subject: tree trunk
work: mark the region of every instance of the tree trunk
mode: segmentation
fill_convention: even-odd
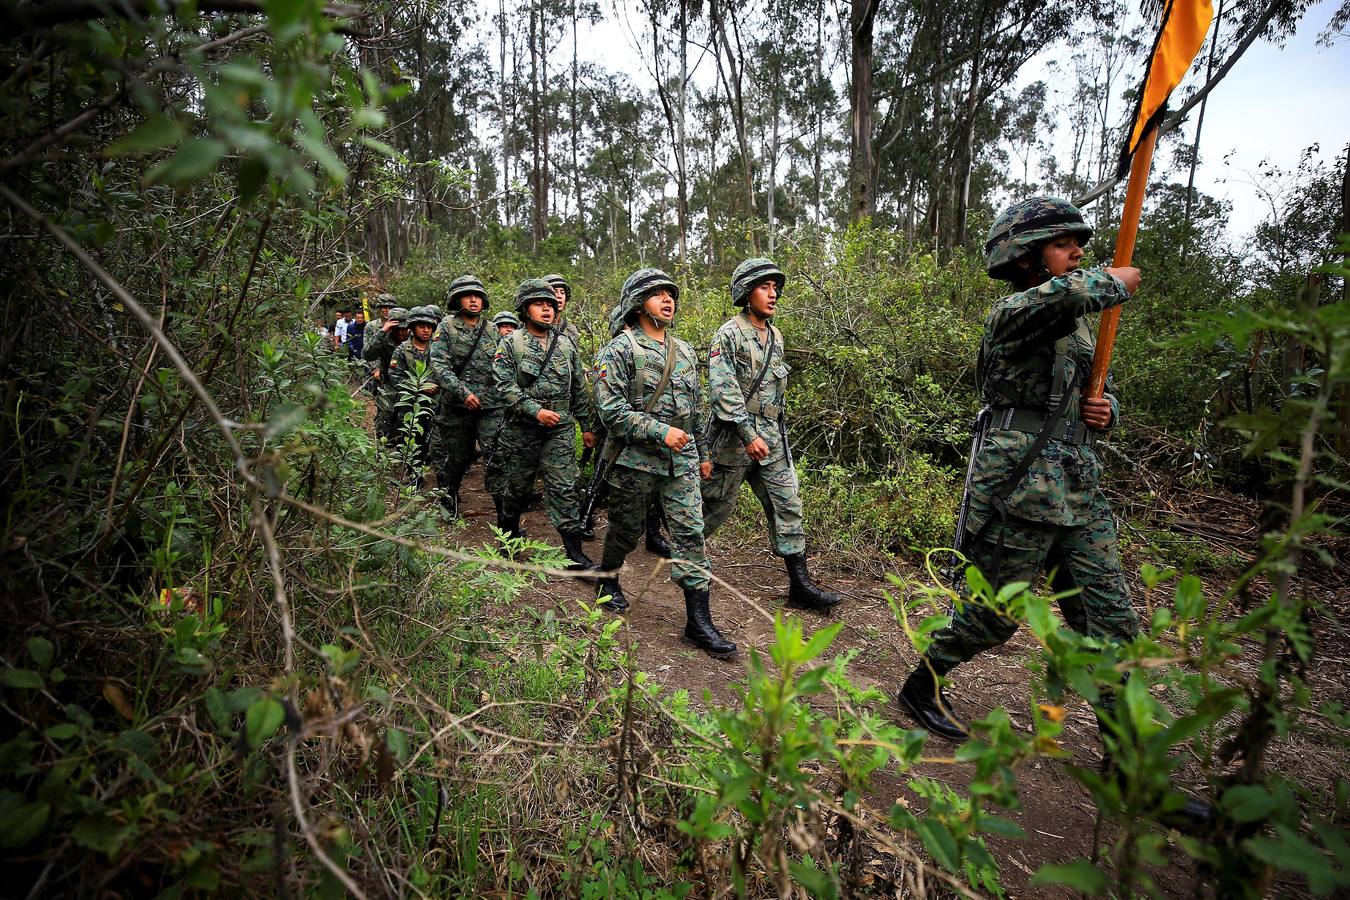
[[[988,7],[982,3],[978,17],[974,53],[971,65],[971,77],[967,98],[960,161],[961,184],[958,193],[955,215],[954,246],[964,246],[967,240],[967,225],[974,150],[974,136],[980,98],[980,83],[984,54],[983,38]]]
[[[850,191],[852,207],[851,218],[855,222],[871,216],[875,211],[876,164],[873,155],[873,100],[872,95],[873,35],[876,12],[881,0],[851,0],[850,19],[851,72],[850,89],[851,131]]]
[[[748,142],[744,101],[742,89],[743,67],[743,56],[734,51],[728,39],[723,10],[718,0],[710,0],[709,7],[715,27],[715,33],[727,58],[726,69],[723,69],[721,53],[717,55],[718,67],[732,103],[732,116],[740,154],[746,219],[753,219],[755,212],[752,163]],[[758,252],[757,235],[752,229],[749,234],[753,251]]]
[[[823,171],[822,167],[824,103],[817,103],[814,110],[815,124],[815,139],[813,149],[813,180],[814,192],[813,205],[814,213],[813,218],[816,228],[820,229],[822,216]],[[823,80],[823,38],[824,0],[818,0],[816,9],[817,17],[817,28],[814,58],[815,66],[815,83],[812,90],[818,90]]]
[[[509,132],[508,109],[510,102],[507,86],[506,52],[508,27],[505,10],[505,0],[499,0],[499,17],[500,37],[499,52],[500,74],[500,95],[499,99],[501,124],[502,182],[500,186],[503,225],[510,228],[512,220],[509,190],[512,182],[512,172],[510,152],[511,141]]]
[[[577,234],[580,241],[589,245],[584,212],[581,171],[579,165],[578,53],[577,28],[577,1],[573,0],[572,7],[572,45],[573,55],[572,60],[570,106],[571,116],[571,154],[572,170],[575,192]]]

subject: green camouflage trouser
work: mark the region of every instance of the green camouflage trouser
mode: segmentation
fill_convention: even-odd
[[[500,489],[494,496],[500,501],[503,514],[509,517],[521,515],[526,508],[537,475],[543,473],[545,504],[550,521],[562,534],[580,533],[577,484],[579,476],[575,447],[576,423],[570,420],[551,428],[513,418],[501,426],[487,476],[490,482],[495,480]]]
[[[702,491],[703,501],[704,535],[710,536],[725,523],[735,508],[740,485],[748,479],[754,493],[764,510],[775,553],[782,557],[805,553],[805,538],[802,516],[802,508],[795,471],[783,455],[777,461],[763,465],[739,466],[715,464],[711,478],[704,483]]]
[[[615,465],[609,476],[608,527],[605,538],[601,566],[605,570],[617,570],[636,547],[644,532],[649,506],[654,495],[658,496],[671,536],[672,560],[671,579],[684,589],[707,589],[710,585],[710,565],[705,550],[699,481],[696,471],[682,476],[667,476]]]
[[[1060,591],[1078,588],[1079,594],[1061,601],[1061,610],[1067,624],[1081,633],[1120,640],[1133,639],[1140,627],[1123,575],[1114,518],[1104,500],[1094,506],[1092,520],[1080,526],[1055,526],[1009,517],[1001,562],[995,587],[1021,580],[1035,585],[1042,574],[1054,569],[1053,590]],[[936,665],[954,666],[1007,641],[1016,631],[1019,623],[973,603],[965,602],[954,612],[951,623],[937,633],[927,655]],[[996,522],[968,554],[970,561],[984,572],[992,570],[997,554],[1000,527]]]
[[[482,438],[480,434],[482,414],[457,405],[446,404],[441,407],[436,420],[429,452],[429,463],[437,475],[437,486],[450,494],[458,494],[464,477],[473,460],[476,442]]]

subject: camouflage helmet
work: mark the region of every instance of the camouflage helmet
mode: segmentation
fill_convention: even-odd
[[[438,322],[445,317],[444,310],[439,305],[433,304],[429,304],[427,307],[428,311],[436,318]]]
[[[396,306],[396,301],[393,295],[388,293],[381,293],[376,296],[373,306],[377,309],[388,307],[392,308]]]
[[[557,306],[556,297],[551,286],[543,279],[535,278],[522,281],[517,290],[515,308],[520,315],[525,316],[526,310],[530,303],[538,301],[546,301],[552,305],[556,314]]]
[[[746,306],[751,291],[759,284],[767,279],[772,279],[781,293],[785,284],[785,275],[772,260],[764,258],[752,258],[744,261],[737,266],[732,275],[730,287],[731,298],[734,305],[741,307]]]
[[[650,295],[660,289],[668,290],[678,306],[680,292],[679,287],[667,273],[657,268],[643,268],[633,272],[624,282],[619,303],[611,316],[611,327],[614,334],[619,332],[613,329],[614,318],[617,316],[620,323],[626,321],[630,314],[637,310]]]
[[[570,286],[564,276],[556,274],[545,275],[544,280],[556,289],[559,287],[563,288],[566,301],[570,303],[572,294]]]
[[[1079,235],[1084,244],[1091,238],[1093,231],[1086,223],[1079,209],[1067,200],[1052,197],[1038,196],[1019,201],[1003,211],[994,221],[984,248],[985,271],[993,278],[1009,281],[1017,281],[1015,263],[1048,242],[1065,235]]]
[[[396,306],[391,309],[387,319],[396,323],[396,325],[402,326],[406,325],[406,320],[409,314],[409,310],[400,306]]]
[[[618,304],[611,311],[608,318],[609,329],[611,337],[616,337],[626,328],[623,304]]]
[[[439,321],[432,310],[429,306],[418,306],[411,309],[405,317],[405,325],[410,328],[419,324],[426,324],[435,326]]]
[[[483,299],[482,309],[487,310],[489,306],[488,292],[480,279],[472,275],[464,275],[453,280],[447,290],[447,303],[451,310],[458,312],[461,308],[460,297],[467,294],[479,294]]]
[[[497,327],[508,325],[517,328],[521,327],[521,322],[516,313],[509,310],[504,310],[497,313],[492,320],[492,326]]]

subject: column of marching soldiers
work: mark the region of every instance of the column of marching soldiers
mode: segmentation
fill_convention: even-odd
[[[577,328],[564,317],[572,291],[561,274],[523,281],[514,295],[515,313],[500,311],[488,322],[489,292],[473,275],[449,284],[446,313],[433,307],[397,308],[386,294],[363,354],[378,365],[380,435],[393,442],[409,432],[454,518],[464,474],[480,449],[500,531],[515,537],[540,473],[547,512],[575,569],[597,568],[583,550],[599,491],[608,489],[608,522],[595,590],[604,608],[621,615],[629,606],[616,574],[645,532],[649,549],[671,559],[671,577],[685,592],[685,640],[719,659],[737,650],[712,621],[705,540],[728,519],[742,483],[748,481],[765,514],[775,553],[786,561],[791,607],[827,614],[843,598],[814,584],[807,568],[801,502],[784,416],[789,370],[782,335],[773,322],[787,276],[769,259],[752,258],[737,266],[730,277],[730,299],[741,311],[717,330],[707,354],[709,409],[692,347],[671,332],[680,299],[679,285],[661,269],[642,268],[629,275],[608,318],[610,338],[587,369],[581,362]],[[1086,316],[1129,301],[1142,281],[1136,267],[1080,267],[1092,230],[1068,200],[1032,196],[998,215],[983,249],[986,272],[1014,289],[995,303],[986,320],[976,370],[983,408],[975,426],[954,544],[961,558],[978,567],[993,589],[1050,575],[1067,626],[1106,640],[1130,640],[1140,629],[1122,569],[1114,517],[1100,485],[1102,465],[1096,446],[1120,416],[1115,396],[1084,396],[1096,342]],[[1011,639],[1019,623],[979,603],[961,602],[902,686],[897,700],[929,732],[954,741],[969,736],[942,689],[943,678],[960,664]],[[1201,827],[1210,814],[1206,805],[1192,800],[1174,815],[1179,825]],[[576,429],[596,467],[588,485],[579,485]],[[1099,717],[1115,705],[1110,692],[1094,708]]]
[[[589,367],[582,364],[578,328],[564,317],[572,290],[562,275],[524,281],[515,292],[514,309],[489,316],[489,291],[475,275],[457,277],[446,290],[447,310],[424,306],[404,310],[383,293],[363,351],[380,383],[376,432],[387,441],[414,445],[414,467],[430,472],[448,516],[458,518],[461,482],[480,452],[500,531],[511,537],[522,537],[521,519],[541,475],[545,507],[573,569],[609,572],[594,579],[602,607],[622,614],[629,606],[616,572],[645,533],[648,550],[671,559],[671,577],[685,593],[685,640],[718,658],[737,651],[715,626],[710,607],[710,567],[704,540],[730,517],[742,482],[748,481],[766,511],[775,551],[784,558],[790,582],[788,606],[825,613],[843,598],[814,584],[807,567],[800,496],[784,424],[788,370],[781,331],[771,321],[787,278],[772,261],[756,257],[741,264],[732,276],[732,300],[742,311],[718,330],[709,353],[709,386],[715,400],[710,422],[695,350],[671,333],[681,289],[667,273],[650,267],[631,273],[609,318],[610,339]],[[608,524],[598,567],[582,546],[594,537],[593,516],[600,491],[607,491]],[[583,486],[575,447],[578,428],[586,454],[594,458],[594,476]]]

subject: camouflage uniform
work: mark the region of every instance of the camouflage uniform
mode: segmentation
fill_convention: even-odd
[[[1014,204],[996,218],[985,246],[985,271],[1024,289],[998,301],[987,318],[977,368],[977,381],[989,419],[971,462],[962,550],[987,577],[995,591],[1016,580],[1035,584],[1045,570],[1056,567],[1055,590],[1079,588],[1078,599],[1062,604],[1069,624],[1085,633],[1124,640],[1133,637],[1139,629],[1122,574],[1114,520],[1099,484],[1102,466],[1094,448],[1096,435],[1081,419],[1081,389],[1089,377],[1094,347],[1092,332],[1082,317],[1123,303],[1130,298],[1124,283],[1101,269],[1074,269],[1075,259],[1057,254],[1069,270],[1051,278],[1045,248],[1061,238],[1075,237],[1081,247],[1093,234],[1079,210],[1064,199],[1036,197]],[[957,603],[950,624],[936,633],[922,661],[907,677],[897,698],[922,727],[949,740],[964,740],[969,732],[953,712],[937,679],[980,652],[1004,643],[1015,633],[1018,623],[974,602]],[[1003,501],[1003,488],[1043,432],[1044,446]],[[1117,410],[1114,399],[1110,404],[1113,424]]]
[[[784,557],[805,553],[805,538],[797,479],[783,439],[782,418],[790,367],[783,358],[782,334],[773,324],[774,356],[753,397],[745,396],[765,361],[767,333],[757,330],[745,313],[726,322],[714,336],[709,352],[709,394],[715,398],[711,457],[714,464],[713,475],[703,487],[703,513],[706,535],[711,536],[733,512],[740,486],[747,478],[766,515],[776,554]],[[757,464],[749,458],[744,447],[760,436],[769,446],[769,455]]]
[[[370,333],[363,346],[363,358],[374,366],[378,376],[376,393],[376,431],[378,436],[392,441],[395,429],[394,409],[396,396],[389,374],[389,366],[391,358],[398,345],[393,336],[398,326],[388,331],[378,330]],[[392,310],[389,318],[401,323],[406,318],[408,311],[399,307]]]
[[[440,322],[431,343],[431,362],[442,388],[429,460],[437,474],[438,487],[445,491],[452,505],[474,456],[476,442],[481,441],[481,422],[494,398],[499,409],[502,401],[496,396],[493,369],[497,332],[486,316],[487,298],[486,291],[476,277],[466,276],[455,280],[451,285],[449,301],[455,310]],[[472,323],[459,308],[462,297],[466,292],[483,296],[484,309]],[[471,393],[477,397],[481,405],[480,410],[471,410],[464,403]]]
[[[718,659],[732,655],[738,649],[715,628],[710,609],[710,566],[704,546],[699,471],[706,457],[703,395],[693,348],[670,332],[670,325],[645,308],[648,300],[661,293],[668,294],[678,310],[679,288],[667,274],[657,269],[639,269],[626,279],[618,306],[610,320],[612,339],[599,353],[593,371],[598,415],[606,426],[612,447],[605,456],[613,462],[609,479],[609,524],[604,543],[601,568],[616,573],[596,580],[597,599],[609,610],[621,613],[629,607],[616,574],[643,534],[653,495],[658,499],[671,534],[671,578],[683,589],[686,620],[683,639]],[[685,432],[689,438],[679,451],[664,444],[673,427]],[[663,332],[661,342],[649,336],[636,322],[645,315]],[[668,362],[671,370],[669,383],[656,394]]]
[[[685,342],[668,333],[666,342],[657,342],[635,327],[611,341],[599,352],[594,368],[597,412],[612,440],[622,442],[609,476],[609,522],[601,564],[605,570],[618,569],[644,533],[650,496],[658,494],[672,537],[672,579],[683,588],[708,588],[710,565],[704,548],[702,508],[698,468],[705,454],[698,436],[704,433],[703,399],[694,350]],[[659,383],[671,346],[678,352],[669,386],[649,415],[643,411],[647,395]],[[680,452],[668,448],[662,441],[672,425],[695,437]],[[643,350],[644,372],[638,375],[629,334]]]
[[[437,391],[427,391],[428,386],[441,386],[430,359],[430,346],[419,350],[410,336],[392,352],[388,366],[388,382],[393,402],[393,411],[397,440],[401,442],[410,437],[415,445],[414,465],[420,467],[425,464],[434,418]],[[411,310],[406,320],[410,326],[420,322],[434,323],[434,317],[424,306]]]
[[[590,431],[591,409],[576,345],[552,332],[543,342],[523,328],[497,341],[493,365],[496,391],[505,402],[506,417],[499,431],[489,464],[488,478],[496,484],[500,516],[517,519],[525,509],[537,474],[542,471],[545,484],[545,502],[550,521],[565,536],[580,534],[577,483],[579,477],[575,449],[576,425]],[[535,417],[544,407],[562,415],[557,426],[545,427]],[[544,373],[539,371],[548,352],[546,342],[559,342]],[[527,388],[521,385],[522,379],[538,377]]]
[[[983,572],[997,571],[995,587],[1016,581],[1035,582],[1041,573],[1057,567],[1056,590],[1077,587],[1082,592],[1064,604],[1066,620],[1087,633],[1127,640],[1136,634],[1139,626],[1122,573],[1114,518],[1099,484],[1103,466],[1079,414],[1080,389],[1087,380],[1096,343],[1084,316],[1123,303],[1129,296],[1121,282],[1098,268],[1074,271],[998,301],[987,320],[981,354],[984,402],[994,410],[994,422],[973,465],[967,529],[976,534],[992,513],[990,498],[1035,440],[1035,432],[1002,426],[1002,410],[1017,409],[1049,413],[1058,343],[1064,354],[1063,383],[1074,385],[1065,413],[1067,441],[1052,437],[1007,500],[1007,523],[993,522],[967,554]],[[1010,639],[1018,624],[974,604],[962,604],[949,626],[938,633],[927,654],[932,661],[955,665]]]

